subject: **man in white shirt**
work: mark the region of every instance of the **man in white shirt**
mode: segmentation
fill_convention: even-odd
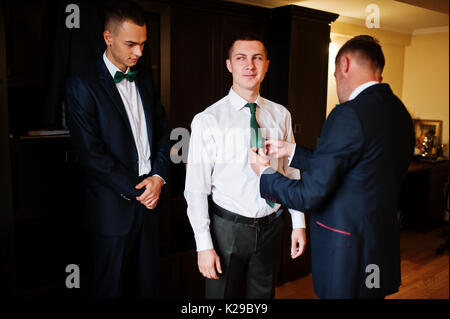
[[[230,47],[226,64],[233,78],[233,84],[229,94],[194,117],[191,125],[192,131],[189,150],[185,190],[184,194],[188,204],[187,214],[194,231],[198,254],[198,265],[200,271],[206,279],[206,298],[235,298],[240,296],[242,285],[245,285],[247,298],[270,298],[274,297],[275,271],[280,257],[283,222],[281,205],[261,198],[259,192],[259,178],[248,165],[247,151],[253,142],[260,146],[263,138],[276,138],[294,143],[290,113],[282,106],[263,98],[259,94],[260,86],[268,69],[267,51],[263,41],[255,34],[244,34],[237,37]],[[296,258],[302,254],[306,244],[304,216],[302,212],[290,210],[293,225],[291,257]],[[299,170],[289,168],[287,160],[274,160],[271,165],[289,178],[300,179]],[[212,200],[208,202],[208,195],[212,195]]]
[[[169,159],[169,127],[164,110],[152,92],[151,74],[144,68],[136,65],[140,57],[147,38],[147,31],[142,9],[132,3],[119,3],[106,13],[104,37],[107,48],[102,58],[94,65],[73,76],[68,80],[66,94],[67,115],[73,144],[79,155],[80,162],[84,169],[86,221],[92,236],[92,274],[91,278],[92,296],[99,298],[115,298],[129,295],[144,298],[155,297],[158,289],[157,279],[159,266],[158,203],[160,194],[166,178]]]

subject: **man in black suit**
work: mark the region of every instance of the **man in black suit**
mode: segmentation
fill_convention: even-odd
[[[103,56],[94,64],[69,79],[66,90],[67,115],[73,143],[85,172],[85,197],[87,224],[92,234],[92,293],[95,298],[115,298],[130,294],[145,298],[156,296],[159,265],[158,202],[162,187],[165,183],[169,158],[169,127],[164,110],[152,90],[152,73],[137,65],[147,38],[146,25],[142,9],[131,3],[121,3],[109,9],[105,17],[105,30],[103,34],[107,47]]]
[[[291,157],[290,166],[301,169],[302,180],[291,180],[272,170],[268,165],[264,154],[259,155],[249,149],[249,159],[256,174],[261,174],[260,185],[261,196],[281,203],[291,208],[311,213],[311,237],[312,269],[315,292],[319,298],[382,298],[397,291],[400,284],[400,256],[399,229],[396,215],[398,194],[413,154],[414,144],[414,133],[411,117],[402,103],[393,93],[387,84],[380,83],[385,60],[381,47],[376,40],[369,36],[358,36],[345,43],[338,53],[335,62],[335,74],[339,103],[327,118],[314,152],[297,145],[280,141],[266,141],[266,154],[273,157]]]

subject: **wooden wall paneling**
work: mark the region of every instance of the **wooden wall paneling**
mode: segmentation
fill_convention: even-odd
[[[182,274],[181,289],[181,298],[188,299],[201,299],[205,298],[205,279],[198,269],[197,257],[197,253],[195,249],[187,251],[181,255]]]
[[[280,15],[272,14],[269,30],[269,59],[270,61],[268,73],[266,75],[266,82],[268,82],[268,98],[273,101],[289,108],[289,86],[290,52],[290,35],[291,31],[290,26],[290,19]]]
[[[171,104],[172,108],[171,113],[171,123],[173,127],[180,127],[189,128],[192,120],[193,116],[201,111],[214,102],[214,89],[212,80],[215,77],[214,70],[211,66],[215,64],[216,55],[214,53],[214,37],[217,32],[213,32],[217,29],[217,20],[215,16],[205,14],[194,9],[174,6],[172,9],[171,46],[172,65],[171,68]]]
[[[160,262],[159,298],[169,299],[172,298],[181,298],[181,282],[182,278],[181,265],[181,257],[177,254],[161,257]]]
[[[79,266],[83,277],[89,277],[89,235],[83,226],[82,202],[83,192],[80,168],[77,163],[75,154],[72,150],[70,138],[61,138],[42,138],[18,140],[11,142],[13,182],[14,190],[14,218],[17,285],[18,294],[22,296],[39,294],[48,289],[47,294],[58,294],[77,295],[86,290],[67,290],[64,285],[66,275],[65,269],[68,264],[75,264]],[[83,289],[87,286],[82,281]]]
[[[289,108],[291,112],[293,124],[301,123],[300,132],[295,134],[295,138],[298,143],[309,148],[314,149],[323,124],[326,118],[327,85],[328,69],[328,50],[330,35],[330,27],[326,24],[295,17],[292,19],[290,63],[289,102]]]
[[[34,219],[44,217],[60,217],[62,213],[60,209],[64,208],[64,216],[79,217],[82,210],[81,202],[82,192],[81,168],[76,165],[76,155],[71,146],[70,138],[39,138],[12,142],[11,148],[14,161],[12,165],[14,180],[14,208],[16,220]]]
[[[14,241],[14,225],[12,195],[12,188],[11,167],[9,145],[9,134],[7,84],[7,72],[5,40],[4,3],[0,3],[0,8],[0,148],[1,152],[0,161],[0,174],[1,178],[0,189],[1,198],[0,205],[0,296],[12,296],[16,294],[16,283]]]
[[[272,10],[272,16],[270,34],[272,61],[272,66],[269,89],[270,96],[274,101],[278,101],[289,109],[291,113],[294,127],[298,127],[300,131],[294,132],[296,142],[310,148],[314,148],[326,115],[327,82],[328,66],[328,50],[330,31],[330,23],[336,19],[337,15],[321,11],[295,6],[286,6]]]
[[[170,89],[171,49],[171,9],[169,4],[164,2],[149,1],[143,0],[137,0],[138,4],[147,12],[159,14],[159,71],[160,79],[159,77],[160,89],[160,100],[165,109],[168,116],[170,119]],[[155,39],[149,39],[150,47]],[[154,61],[154,64],[158,61]]]

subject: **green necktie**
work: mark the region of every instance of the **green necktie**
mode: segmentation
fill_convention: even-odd
[[[250,128],[251,132],[250,137],[250,147],[252,148],[256,147],[258,149],[262,147],[262,140],[260,136],[260,127],[256,119],[256,108],[257,104],[255,103],[248,103],[244,106],[250,108],[251,115],[250,122]],[[267,204],[271,207],[275,207],[273,202],[266,199]]]
[[[116,84],[120,82],[124,79],[126,78],[128,81],[133,82],[136,76],[137,72],[138,71],[134,71],[126,73],[125,73],[118,71],[117,71],[114,76],[114,83]]]

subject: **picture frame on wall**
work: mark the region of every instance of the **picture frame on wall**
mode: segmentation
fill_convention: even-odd
[[[434,136],[434,140],[435,140],[437,144],[440,144],[441,142],[442,120],[434,120],[418,119],[414,119],[414,127],[416,135],[416,138],[425,137],[425,136],[429,137]]]
[[[415,154],[424,157],[432,158],[437,156],[438,150],[441,149],[442,137],[442,120],[416,119],[413,120],[416,140],[416,149]]]

